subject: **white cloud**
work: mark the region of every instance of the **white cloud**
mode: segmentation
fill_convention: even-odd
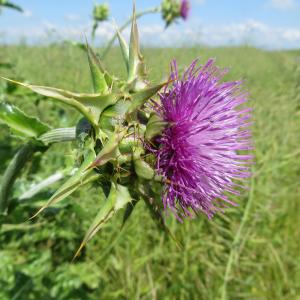
[[[163,24],[141,25],[139,28],[142,44],[159,47],[170,46],[206,45],[211,46],[236,45],[247,44],[261,48],[272,49],[300,48],[300,28],[296,27],[276,27],[265,24],[256,20],[248,20],[243,22],[222,24],[216,25],[202,24],[197,21],[192,21],[188,23],[177,25],[173,25],[166,29]],[[88,38],[91,31],[92,23],[80,24],[75,24],[71,26],[60,26],[44,21],[41,26],[30,27],[11,27],[1,28],[1,32],[5,33],[1,40],[5,42],[17,42],[24,36],[29,43],[36,43],[70,39],[83,42],[85,34]],[[109,22],[103,22],[98,28],[96,32],[96,44],[104,44],[114,33],[115,29],[113,24]],[[129,39],[130,30],[128,27],[123,33],[125,38]]]
[[[31,18],[33,14],[32,11],[28,10],[24,10],[23,15],[23,16],[27,18]]]
[[[66,14],[64,18],[68,21],[73,21],[71,22],[79,21],[81,19],[80,15],[73,13],[70,13]]]
[[[274,27],[255,20],[248,20],[244,22],[219,25],[202,25],[198,23],[182,26],[172,26],[166,30],[161,25],[145,26],[141,26],[140,29],[142,40],[145,43],[157,46],[184,46],[202,44],[210,46],[235,45],[247,44],[261,48],[272,49],[295,48],[300,48],[300,28],[296,28]]]
[[[295,0],[271,0],[271,6],[277,9],[284,10],[289,10],[294,9],[297,5],[297,4]]]

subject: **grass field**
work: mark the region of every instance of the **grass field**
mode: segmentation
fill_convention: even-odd
[[[256,162],[253,168],[254,175],[249,184],[249,189],[237,201],[240,206],[228,210],[225,215],[217,215],[210,221],[203,215],[181,224],[169,215],[167,221],[171,229],[183,245],[183,250],[178,249],[175,243],[158,230],[147,212],[143,203],[139,203],[131,218],[124,229],[120,232],[121,214],[110,222],[88,245],[79,259],[71,264],[71,259],[101,202],[102,192],[96,188],[87,188],[69,197],[61,206],[51,209],[34,221],[19,225],[11,225],[26,222],[40,204],[47,199],[56,186],[37,197],[23,201],[5,220],[0,233],[0,299],[195,299],[256,299],[285,300],[300,299],[300,203],[300,133],[300,52],[266,52],[248,47],[239,48],[193,49],[144,49],[152,80],[158,81],[167,75],[169,62],[175,57],[182,68],[198,57],[203,62],[209,57],[216,57],[218,65],[232,69],[225,79],[244,79],[251,96],[250,106],[254,107],[253,128]],[[90,91],[91,87],[86,57],[81,50],[66,45],[34,48],[24,46],[0,47],[0,59],[15,63],[13,70],[0,69],[1,75],[26,80],[32,83],[55,86],[81,92]],[[57,126],[73,126],[80,117],[76,112],[49,100],[24,92],[21,88],[11,94],[0,94],[2,99],[17,104],[25,111]],[[18,179],[14,193],[15,198],[27,189],[30,180],[36,182],[73,164],[71,146],[67,144],[54,146],[43,157],[37,156],[34,163],[28,165],[22,177]],[[0,125],[0,166],[2,171],[22,142],[9,136],[8,129]],[[106,60],[106,66],[116,74],[123,74],[125,70],[118,50],[114,50]]]

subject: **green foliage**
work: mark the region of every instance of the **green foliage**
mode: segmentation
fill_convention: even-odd
[[[117,211],[123,208],[132,201],[132,199],[127,188],[121,185],[117,184],[113,182],[111,185],[110,191],[108,197],[104,202],[102,206],[96,216],[93,222],[89,228],[78,250],[75,255],[76,258],[82,249],[86,244],[105,224]]]
[[[19,109],[11,104],[5,103],[0,103],[0,122],[5,124],[9,126],[14,134],[23,137],[32,137],[36,138],[50,129],[50,127],[36,118],[27,115]]]
[[[70,195],[80,187],[96,180],[100,177],[99,173],[108,181],[122,184],[121,177],[128,177],[126,184],[130,187],[140,177],[154,180],[154,171],[150,168],[152,176],[145,176],[144,172],[141,172],[141,168],[147,166],[146,162],[134,156],[135,148],[140,147],[141,141],[144,137],[144,124],[140,123],[138,116],[139,112],[146,102],[160,90],[164,84],[150,86],[145,80],[145,66],[140,50],[138,32],[136,21],[135,8],[134,9],[130,39],[129,60],[124,62],[128,65],[128,77],[126,82],[117,78],[113,79],[104,68],[99,58],[87,44],[86,48],[94,90],[94,94],[80,94],[57,88],[28,84],[2,77],[6,81],[17,86],[25,87],[39,95],[56,99],[76,109],[83,115],[93,128],[85,132],[82,120],[71,131],[72,138],[77,137],[79,149],[75,147],[74,152],[78,152],[78,157],[82,156],[82,152],[89,152],[85,157],[83,153],[83,163],[79,169],[50,199],[34,216],[50,206],[58,203]],[[21,149],[9,165],[3,177],[3,183],[1,189],[0,208],[5,214],[9,211],[8,206],[9,193],[20,171],[24,166],[26,161],[31,159],[36,149],[31,150],[29,154]],[[28,128],[35,121],[32,127],[37,127],[37,119],[27,117],[24,113],[10,106],[3,106],[2,120],[19,132],[24,131],[29,137]],[[38,137],[38,133],[34,137],[39,139],[31,140],[32,144],[43,141],[40,146],[50,146],[52,142],[70,141],[69,128],[67,129],[54,129]],[[112,127],[111,133],[110,128],[100,127],[106,124],[102,122],[101,114],[110,106],[119,107],[119,103],[127,103],[131,104],[121,106],[127,109],[111,117],[107,113],[105,116]],[[128,204],[127,200],[122,207],[118,195],[115,201],[110,201],[115,197],[109,196],[107,202],[111,206],[109,214],[99,212],[101,225],[109,219],[112,211],[114,212]],[[137,140],[135,147],[130,147],[126,155],[122,155],[120,145],[125,143],[133,144],[125,137],[132,136]],[[93,229],[94,224],[87,234],[76,255],[97,230]],[[119,189],[125,192],[121,185],[116,189],[115,195]],[[121,175],[120,169],[125,170],[126,175]],[[133,156],[136,161],[132,168],[132,160]],[[148,118],[144,111],[144,122]],[[116,113],[120,110],[116,108],[112,110]],[[102,166],[107,169],[98,170]],[[114,192],[112,186],[110,196]],[[103,188],[108,187],[105,182]],[[120,37],[121,47],[123,41]],[[93,172],[97,167],[96,174]],[[113,164],[108,165],[112,160]],[[64,136],[67,131],[67,137]]]
[[[95,94],[96,93],[107,93],[108,89],[111,88],[113,81],[106,70],[104,68],[100,60],[87,43],[86,47],[88,58],[93,84]]]
[[[2,77],[3,79],[13,83],[20,86],[25,87],[40,95],[44,96],[61,101],[63,103],[68,105],[77,110],[85,116],[92,124],[97,125],[101,114],[104,109],[110,105],[114,104],[118,99],[118,95],[112,94],[102,94],[98,93],[92,94],[84,94],[76,93],[65,90],[50,87],[33,85],[19,82]]]
[[[70,195],[80,187],[86,184],[96,180],[101,176],[98,174],[93,174],[92,170],[87,170],[90,164],[94,161],[96,156],[93,150],[89,149],[84,157],[83,161],[79,169],[58,189],[44,206],[38,210],[38,211],[33,217],[37,216],[37,215],[48,207],[56,204],[63,200]]]
[[[118,214],[91,240],[78,259],[70,263],[90,225],[103,205],[105,196],[99,188],[85,186],[81,191],[76,191],[62,202],[45,210],[38,218],[26,222],[51,196],[57,190],[56,186],[22,202],[3,221],[0,236],[0,299],[53,299],[57,300],[80,299],[220,299],[221,292],[230,255],[233,256],[227,283],[227,299],[296,299],[300,293],[300,267],[298,237],[300,233],[299,206],[299,119],[300,71],[298,59],[300,52],[266,52],[246,47],[236,48],[200,49],[145,49],[145,57],[149,65],[158,67],[151,72],[151,80],[160,82],[162,73],[167,74],[170,60],[175,57],[181,67],[189,64],[192,57],[201,56],[201,62],[210,57],[216,57],[220,66],[232,66],[226,80],[241,78],[246,80],[255,114],[253,127],[256,161],[251,192],[244,192],[243,197],[236,200],[240,205],[209,221],[203,215],[181,224],[170,215],[166,219],[166,224],[182,244],[181,251],[173,240],[157,233],[156,225],[148,215],[146,201],[133,202],[135,209],[120,234],[123,218],[122,213]],[[86,58],[81,50],[65,45],[44,48],[17,46],[0,49],[7,59],[14,63],[16,76],[41,85],[55,85],[58,80],[61,89],[74,90],[92,90]],[[73,126],[80,118],[80,114],[65,105],[57,106],[22,89],[17,89],[14,93],[5,95],[8,101],[19,107],[30,116],[37,116],[46,123],[61,127]],[[13,195],[16,199],[29,185],[29,181],[38,182],[57,171],[73,165],[74,155],[69,144],[52,146],[44,156],[27,165],[22,176],[17,182]],[[9,137],[6,126],[0,126],[0,165],[5,168],[18,147],[19,141]],[[119,50],[113,49],[105,61],[111,72],[126,77],[126,69],[120,69]],[[242,219],[249,199],[251,204],[247,218]],[[12,70],[1,69],[3,76],[12,77]],[[239,239],[235,238],[242,220],[244,224]],[[43,72],[48,66],[48,73]]]

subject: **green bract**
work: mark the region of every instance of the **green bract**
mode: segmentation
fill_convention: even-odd
[[[28,147],[19,153],[15,162],[7,174],[6,186],[2,186],[2,191],[5,195],[1,208],[3,212],[7,212],[8,192],[21,168],[16,168],[18,160],[23,166],[36,150],[46,150],[53,143],[78,139],[81,148],[77,149],[78,159],[81,164],[57,191],[52,196],[47,203],[40,208],[34,217],[50,206],[59,204],[63,200],[84,185],[92,183],[100,185],[106,190],[110,188],[107,199],[100,205],[99,212],[87,233],[76,255],[82,248],[102,226],[106,222],[119,210],[124,208],[124,223],[128,219],[139,200],[143,198],[150,210],[151,214],[157,221],[158,225],[168,232],[162,216],[162,207],[159,206],[161,190],[160,178],[154,174],[155,161],[153,155],[145,148],[145,144],[162,131],[166,125],[145,105],[150,98],[156,97],[157,92],[167,83],[153,85],[148,81],[145,63],[140,48],[138,30],[134,10],[132,20],[130,41],[129,46],[118,30],[117,33],[127,73],[126,78],[120,79],[109,73],[96,53],[86,44],[86,48],[93,86],[93,93],[78,93],[51,87],[39,86],[2,78],[11,83],[29,89],[38,94],[60,102],[76,110],[82,114],[82,118],[74,128],[53,129],[37,120],[26,115],[16,108],[5,104],[0,104],[0,119],[8,125],[14,131],[29,139]],[[102,18],[98,13],[104,12],[97,6],[97,21]]]

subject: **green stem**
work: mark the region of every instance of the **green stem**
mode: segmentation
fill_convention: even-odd
[[[76,139],[76,127],[70,128],[60,128],[51,130],[40,136],[39,139],[42,143],[39,143],[35,140],[27,142],[24,146],[21,147],[10,162],[2,178],[2,181],[0,195],[0,213],[5,214],[9,206],[9,196],[14,183],[16,179],[21,172],[27,161],[30,161],[34,154],[39,151],[43,151],[47,150],[49,146],[53,143],[71,141]]]
[[[98,29],[98,22],[96,21],[94,21],[91,35],[92,39],[92,45],[94,45],[95,38],[97,27]]]
[[[21,147],[10,162],[2,178],[2,182],[0,194],[0,213],[5,214],[9,205],[9,195],[12,187],[21,169],[23,168],[27,161],[31,159],[33,155],[37,150],[37,145],[29,141],[28,143]]]
[[[101,55],[101,59],[104,59],[107,54],[111,48],[113,44],[117,38],[118,34],[116,32],[111,39],[109,41],[107,45],[103,51]],[[153,7],[155,8],[148,9],[144,11],[140,12],[136,14],[136,19],[137,19],[145,15],[150,14],[157,13],[161,11],[161,8],[159,7]],[[119,32],[122,32],[127,26],[131,24],[132,20],[132,17],[126,21],[119,29]]]
[[[48,145],[48,144],[57,143],[61,142],[72,141],[76,139],[76,129],[75,127],[71,127],[69,128],[59,128],[51,130],[40,136],[39,139],[40,140],[45,144]]]
[[[239,249],[240,241],[242,237],[243,230],[245,226],[249,216],[253,201],[254,183],[254,175],[251,180],[251,188],[249,194],[248,201],[246,205],[242,219],[240,225],[236,234],[233,241],[226,267],[224,278],[224,280],[221,293],[221,299],[224,300],[228,299],[227,294],[227,287],[229,280],[230,282],[230,277],[233,264],[238,258],[239,254]]]

